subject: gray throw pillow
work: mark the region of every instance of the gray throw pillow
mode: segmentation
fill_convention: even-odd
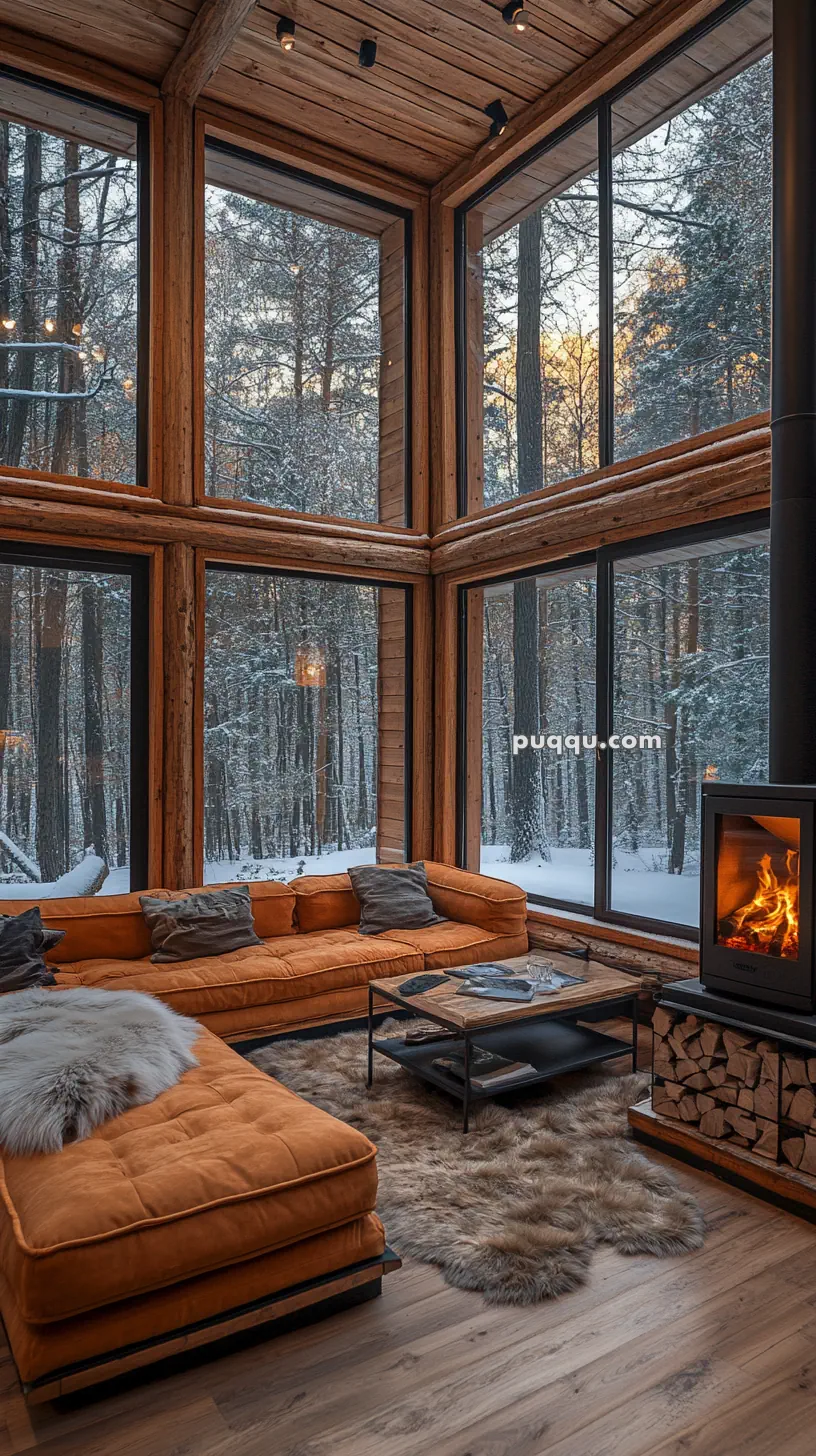
[[[445,918],[435,913],[427,887],[427,877],[424,864],[420,862],[404,868],[387,868],[383,866],[363,866],[350,868],[348,872],[361,908],[360,934],[376,934],[395,929],[418,929],[441,923]]]
[[[140,897],[140,904],[151,935],[153,950],[151,960],[155,963],[167,963],[218,955],[234,950],[264,944],[255,933],[248,887],[238,885],[227,889],[192,894],[183,899],[171,901],[145,895]]]
[[[34,906],[16,916],[0,916],[0,992],[16,991],[30,987],[55,984],[55,978],[43,959],[45,953],[61,942],[67,932],[48,929],[43,925],[39,906]]]

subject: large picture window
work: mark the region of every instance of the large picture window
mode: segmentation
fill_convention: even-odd
[[[205,227],[205,490],[207,495],[256,502],[284,510],[406,524],[408,393],[407,303],[410,251],[410,215],[213,142],[206,150]]]
[[[8,547],[0,548],[0,899],[34,899],[116,893],[147,887],[147,565],[142,559]]]
[[[768,530],[762,518],[739,524],[698,528],[647,543],[605,549],[591,562],[464,588],[460,755],[460,856],[471,868],[522,884],[533,901],[593,911],[599,917],[687,932],[698,926],[700,784],[706,777],[728,782],[763,782],[768,775]]]
[[[10,72],[0,76],[0,467],[146,485],[147,169],[147,121],[134,113],[107,108],[65,91],[38,87]]]
[[[410,719],[410,589],[265,571],[212,567],[206,577],[204,712],[204,825],[205,881],[291,878],[304,873],[328,873],[379,860],[402,862],[407,852],[406,760]]]
[[[468,513],[751,416],[770,405],[770,331],[772,91],[772,0],[731,0],[632,78],[518,161],[457,210],[457,398],[459,449],[459,512]]]

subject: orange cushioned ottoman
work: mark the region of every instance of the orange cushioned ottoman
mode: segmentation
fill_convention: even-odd
[[[374,1146],[359,1132],[305,1102],[248,1063],[204,1029],[194,1049],[200,1065],[149,1105],[134,1108],[57,1154],[4,1158],[0,1167],[0,1307],[22,1382],[39,1381],[60,1364],[93,1357],[180,1324],[178,1314],[207,1320],[242,1303],[384,1253],[383,1229],[373,1214],[377,1188]]]

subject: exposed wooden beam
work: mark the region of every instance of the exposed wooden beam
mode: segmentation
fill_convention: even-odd
[[[162,95],[173,96],[192,105],[213,76],[255,7],[257,0],[204,0],[184,42],[169,67],[162,83]]]

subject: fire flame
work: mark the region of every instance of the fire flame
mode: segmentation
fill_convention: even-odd
[[[734,911],[721,922],[720,942],[732,948],[797,959],[799,954],[799,856],[796,850],[788,849],[785,856],[786,874],[784,879],[778,878],[772,867],[770,854],[763,855],[757,867],[757,889],[751,901]]]

